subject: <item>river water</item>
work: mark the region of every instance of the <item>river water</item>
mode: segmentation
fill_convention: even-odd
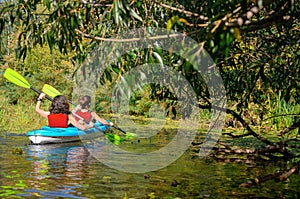
[[[166,167],[159,170],[145,173],[129,173],[116,170],[107,166],[92,155],[89,152],[81,142],[64,144],[38,145],[30,145],[27,136],[19,136],[7,135],[0,137],[0,198],[114,198],[256,198],[260,197],[269,198],[295,198],[300,197],[299,192],[299,174],[293,175],[288,181],[276,183],[271,181],[249,188],[238,186],[248,179],[277,171],[279,167],[276,163],[261,161],[248,162],[243,161],[237,162],[219,162],[211,158],[199,159],[189,150],[176,161]],[[138,142],[132,142],[131,145],[138,147],[142,144]],[[148,147],[155,146],[153,143]]]

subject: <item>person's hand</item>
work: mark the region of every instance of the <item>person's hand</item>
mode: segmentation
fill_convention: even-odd
[[[113,122],[110,122],[109,124],[110,126],[114,126]]]
[[[41,103],[42,99],[44,99],[46,95],[45,93],[40,93],[39,97],[37,99],[38,103],[40,101]]]
[[[88,123],[90,124],[84,124],[88,127],[86,128],[93,128],[94,126],[94,124],[92,123]]]
[[[88,126],[93,127],[94,127],[94,122],[91,121],[88,125]]]
[[[77,111],[81,110],[81,105],[77,105],[75,109],[75,111]]]
[[[40,99],[44,99],[46,95],[45,93],[40,93],[39,97]]]

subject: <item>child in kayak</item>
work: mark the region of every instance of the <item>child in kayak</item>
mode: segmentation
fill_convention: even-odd
[[[82,123],[83,122],[88,123],[92,122],[95,123],[95,121],[98,121],[103,124],[108,126],[112,126],[115,125],[111,122],[108,122],[100,117],[94,112],[88,110],[91,104],[91,97],[88,95],[86,95],[79,98],[79,104],[73,112],[74,114],[75,112],[74,116],[76,120]],[[86,121],[83,121],[84,120]]]
[[[67,128],[68,126],[72,125],[79,129],[84,130],[85,130],[92,127],[92,126],[80,123],[74,118],[69,109],[69,105],[68,101],[66,97],[61,95],[55,97],[52,102],[49,108],[49,111],[45,111],[41,109],[40,110],[41,102],[45,97],[47,95],[43,93],[41,93],[37,99],[37,102],[35,110],[39,115],[45,118],[48,118],[48,125],[51,127],[63,128]]]

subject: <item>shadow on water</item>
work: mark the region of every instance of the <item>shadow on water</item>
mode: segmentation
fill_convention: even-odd
[[[191,155],[191,151],[187,151],[182,157],[170,165],[160,170],[146,173],[134,174],[121,172],[110,168],[103,164],[92,156],[81,142],[64,144],[42,145],[28,145],[29,142],[26,136],[0,136],[0,177],[0,198],[123,198],[127,196],[131,198],[222,198],[255,198],[259,197],[270,198],[294,198],[298,196],[298,189],[299,181],[298,176],[293,176],[288,181],[277,183],[269,182],[251,188],[239,187],[239,184],[245,181],[246,179],[276,171],[278,165],[261,161],[248,162],[219,162],[212,159],[200,159]],[[141,143],[129,143],[138,146],[146,147]],[[22,149],[17,154],[13,151],[17,148]],[[150,147],[155,147],[152,141]]]

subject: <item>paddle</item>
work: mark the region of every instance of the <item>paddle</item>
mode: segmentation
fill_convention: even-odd
[[[9,68],[7,68],[4,73],[4,77],[11,82],[21,87],[25,88],[30,89],[40,94],[41,92],[30,85],[26,79],[17,72]],[[53,100],[48,96],[46,96],[47,99],[51,101]]]
[[[58,95],[61,95],[61,93],[56,89],[50,85],[46,84],[45,84],[42,89],[42,93],[43,92],[47,95],[52,96],[50,97],[54,97]],[[114,128],[120,131],[125,134],[127,138],[134,137],[136,136],[132,133],[127,132],[118,127],[119,126],[113,125]],[[86,122],[88,122],[83,119],[83,118],[77,115],[75,115],[76,117],[85,121]],[[70,101],[69,102],[76,107],[77,105],[74,103]]]
[[[12,69],[8,68],[7,68],[4,73],[4,77],[11,82],[21,87],[25,88],[30,89],[40,94],[41,92],[30,85],[28,81],[21,75],[17,72]],[[110,135],[106,134],[108,139],[113,142],[117,141],[116,142],[118,143],[123,139],[116,135]],[[50,97],[55,97],[54,94],[51,94],[50,89],[49,91],[49,96],[46,92],[46,99],[50,100],[50,101],[54,100]],[[52,93],[57,93],[58,92],[55,88],[55,90],[52,90]],[[101,131],[105,134],[102,130],[97,127],[95,127],[96,129]],[[54,89],[53,86],[52,88]]]
[[[46,94],[46,95],[51,97],[52,98],[53,98],[59,95],[62,95],[58,90],[51,86],[47,84],[44,84],[43,89],[42,87],[42,92]],[[72,102],[73,101],[68,100],[68,102],[74,106],[78,106]]]

